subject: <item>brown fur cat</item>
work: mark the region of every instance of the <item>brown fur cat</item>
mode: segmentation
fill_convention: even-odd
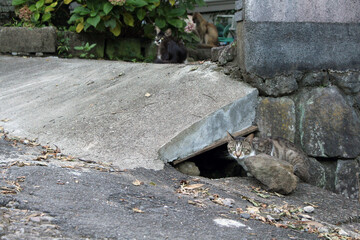
[[[263,153],[288,162],[294,166],[294,174],[307,183],[309,180],[309,161],[307,157],[303,151],[295,146],[292,142],[282,138],[260,138],[256,137],[252,134],[245,138],[243,137],[235,138],[228,132],[228,151],[231,156],[236,159],[239,164],[247,171],[246,167],[244,167],[243,159]]]
[[[218,33],[217,29],[215,25],[206,21],[201,14],[197,12],[193,14],[193,21],[196,25],[196,31],[199,36],[201,41],[200,44],[201,47],[207,47],[209,48],[218,46],[219,42],[218,41]]]

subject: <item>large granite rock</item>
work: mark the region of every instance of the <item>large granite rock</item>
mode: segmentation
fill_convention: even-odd
[[[330,71],[330,80],[347,94],[355,94],[360,92],[360,72],[355,72],[349,71],[345,72],[335,71]]]
[[[350,198],[357,199],[359,196],[359,181],[360,169],[359,164],[360,158],[357,159],[359,160],[338,160],[337,163],[336,175],[335,184],[335,191],[345,196]]]
[[[295,130],[296,122],[295,109],[295,105],[292,99],[285,97],[281,98],[264,98],[260,99],[257,109],[257,114],[256,118],[261,137],[281,137],[287,139],[293,143],[295,139]]]
[[[298,127],[300,134],[300,140],[303,148],[308,155],[318,157],[327,157],[356,158],[360,153],[360,117],[353,107],[349,105],[345,98],[336,87],[329,87],[325,88],[317,88],[312,90],[304,89],[300,94],[298,100],[298,117],[299,115]]]
[[[257,88],[261,94],[261,95],[277,97],[281,96],[288,95],[294,92],[298,89],[297,76],[298,78],[297,74],[283,75],[276,76],[271,78],[265,78],[258,76],[254,74],[245,74],[244,72],[244,80],[252,86]]]
[[[247,158],[244,162],[250,173],[263,184],[264,184],[267,190],[281,193],[288,194],[294,191],[297,185],[298,179],[294,174],[294,170],[292,165],[286,162],[264,154],[259,154],[259,155]]]

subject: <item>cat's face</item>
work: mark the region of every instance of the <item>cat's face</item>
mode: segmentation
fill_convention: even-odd
[[[155,39],[154,41],[155,45],[160,46],[162,41],[163,41],[165,37],[170,37],[172,33],[170,28],[169,30],[168,28],[165,32],[161,31],[157,26],[155,27],[156,33]]]
[[[227,146],[229,154],[234,158],[237,159],[243,159],[247,157],[253,156],[255,155],[255,151],[252,146],[252,140],[253,136],[251,134],[249,137],[245,138],[241,138],[235,139],[232,135],[228,133],[228,142]]]

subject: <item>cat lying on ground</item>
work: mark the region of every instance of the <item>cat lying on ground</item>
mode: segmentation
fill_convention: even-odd
[[[157,56],[155,63],[182,63],[186,60],[187,56],[187,51],[184,45],[181,41],[176,40],[171,36],[172,32],[170,28],[165,31],[166,32],[161,31],[158,27],[155,27],[156,32],[157,34],[155,38],[155,43],[158,47]]]
[[[244,168],[244,170],[248,171],[245,165],[243,160],[248,157],[257,155],[262,153],[290,163],[294,168],[294,174],[298,177],[305,182],[309,182],[309,161],[307,157],[303,151],[295,146],[292,142],[282,138],[262,138],[254,137],[254,134],[250,134],[247,138],[244,137],[234,138],[231,134],[227,132],[228,136],[228,142],[227,146],[229,154],[236,159],[239,164]]]

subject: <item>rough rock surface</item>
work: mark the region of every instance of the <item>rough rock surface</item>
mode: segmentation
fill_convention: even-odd
[[[290,94],[296,91],[298,88],[297,79],[296,81],[297,76],[296,74],[292,74],[287,76],[284,75],[276,76],[272,78],[263,78],[255,75],[249,74],[245,75],[244,76],[244,80],[252,86],[257,88],[262,95],[276,97]]]
[[[360,169],[359,164],[360,158],[357,159],[359,160],[338,160],[337,165],[336,173],[335,186],[335,191],[347,197],[349,197],[355,199],[359,197],[359,186],[360,182],[359,181]]]
[[[300,140],[303,148],[309,156],[326,157],[355,158],[360,154],[360,134],[360,117],[348,103],[337,87],[328,87],[326,88],[318,88],[310,90],[305,89],[300,93],[298,107]]]
[[[355,94],[360,92],[360,72],[352,72],[350,71],[346,72],[334,71],[330,71],[330,80],[340,88],[347,94]]]
[[[292,99],[285,97],[281,98],[264,98],[260,99],[257,109],[257,114],[256,119],[260,134],[261,137],[281,137],[287,139],[292,142],[294,142],[295,136],[296,117],[295,114],[295,105]]]
[[[184,161],[186,162],[179,163],[175,168],[179,171],[185,174],[192,176],[198,176],[200,175],[200,171],[199,169],[194,162],[188,161]]]
[[[259,155],[248,158],[244,161],[250,173],[263,184],[265,185],[267,189],[273,191],[288,194],[294,191],[297,185],[298,179],[293,173],[294,171],[292,165],[288,163],[264,154],[259,154]]]

